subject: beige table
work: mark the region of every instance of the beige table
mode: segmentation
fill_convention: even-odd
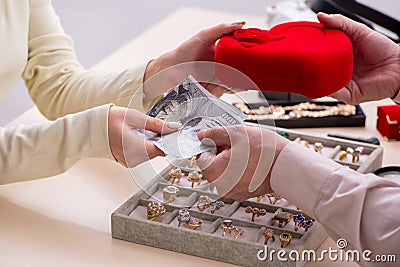
[[[223,263],[112,239],[110,233],[110,216],[113,211],[138,190],[128,171],[114,162],[100,159],[83,159],[67,172],[56,177],[10,185],[0,186],[0,267],[27,266],[53,267],[74,266],[189,266],[231,266]],[[238,21],[246,19],[250,25],[261,27],[265,24],[263,18],[208,10],[184,8],[178,10],[99,63],[95,68],[104,69],[123,68],[143,62],[175,47],[190,36],[201,29],[222,22]],[[374,129],[374,108],[377,104],[367,104],[369,119],[365,128],[321,129],[309,129],[304,131],[320,134],[328,132],[346,132],[353,135],[366,136],[380,136]],[[384,164],[400,164],[399,154],[400,142],[392,143],[382,142],[385,149]],[[21,123],[27,124],[45,120],[34,107],[9,125]],[[134,170],[135,177],[150,177],[151,169],[146,165]],[[159,169],[168,164],[162,157],[151,162]],[[328,239],[321,247],[334,246],[333,240]],[[342,265],[339,263],[323,263],[327,266]]]

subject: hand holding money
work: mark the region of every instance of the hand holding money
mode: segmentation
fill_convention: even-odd
[[[196,134],[201,130],[221,126],[226,126],[242,124],[247,116],[231,105],[215,97],[205,89],[190,75],[182,83],[177,86],[147,112],[147,115],[164,120],[168,122],[178,122],[182,123],[181,129],[176,132],[169,134],[157,134],[147,131],[141,131],[145,138],[151,141],[166,154],[174,157],[178,159],[185,159],[209,150],[212,148],[201,143]]]

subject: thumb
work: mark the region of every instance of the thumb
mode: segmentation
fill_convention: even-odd
[[[213,145],[218,146],[216,147],[223,146],[230,146],[231,142],[229,134],[227,130],[223,127],[216,127],[208,129],[202,130],[198,133],[198,137],[201,142],[202,140],[207,141],[211,140],[215,143]],[[210,145],[206,143],[205,143],[205,145]]]
[[[317,17],[321,24],[322,24],[326,27],[339,29],[346,33],[351,39],[353,39],[362,34],[366,32],[365,31],[369,29],[367,26],[361,23],[352,20],[342,15],[338,14],[329,15],[321,12],[317,14]]]
[[[199,37],[206,42],[213,43],[224,35],[229,34],[236,30],[241,29],[245,23],[244,21],[242,22],[234,23],[226,24],[228,23],[223,23],[210,28],[204,30],[199,33]]]
[[[157,118],[154,118],[133,109],[131,109],[126,112],[125,121],[126,125],[132,128],[137,129],[145,129],[157,133],[169,133],[173,132],[182,127],[182,124],[178,122],[166,122]]]

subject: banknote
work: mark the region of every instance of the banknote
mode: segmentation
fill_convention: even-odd
[[[159,135],[152,132],[140,130],[140,133],[146,138],[150,140],[165,153],[179,159],[189,158],[195,155],[202,153],[211,149],[211,147],[202,144],[197,137],[197,133],[201,130],[218,126],[225,126],[241,124],[245,121],[246,115],[236,108],[229,104],[217,98],[209,92],[195,80],[193,76],[189,75],[182,83],[177,86],[148,111],[147,115],[167,121],[182,122],[182,127],[175,133]]]

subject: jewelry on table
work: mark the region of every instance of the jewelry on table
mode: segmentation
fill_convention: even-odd
[[[296,232],[300,226],[301,228],[301,224],[305,221],[305,217],[301,214],[296,214],[295,216],[294,214],[293,220],[295,224],[294,229]]]
[[[163,193],[164,203],[169,204],[167,203],[172,203],[176,198],[179,192],[179,188],[178,188],[174,186],[168,186],[164,188],[163,189]]]
[[[309,228],[313,225],[313,220],[307,220],[303,221],[300,225],[302,227],[303,227],[305,232],[307,232]]]
[[[256,197],[256,201],[259,202],[265,197],[266,197],[266,194],[261,194],[263,195],[260,195]]]
[[[214,200],[210,202],[212,209],[211,208],[211,213],[214,214],[216,210],[218,210],[224,206],[226,204],[222,201],[218,200]]]
[[[252,213],[252,216],[251,221],[254,222],[255,217],[263,216],[267,213],[265,209],[261,209],[254,207],[248,206],[245,208],[245,212],[248,213]]]
[[[322,150],[324,146],[323,145],[321,142],[315,142],[314,145],[314,150],[318,153],[322,153]]]
[[[343,150],[341,152],[340,150],[339,156],[339,160],[343,160],[342,161],[346,159],[347,155],[347,152]]]
[[[173,169],[169,171],[169,175],[172,179],[172,182],[170,183],[174,184],[176,179],[178,180],[177,183],[178,185],[180,182],[180,181],[184,174],[183,173],[181,169],[180,168],[177,168]]]
[[[358,147],[353,150],[352,158],[352,162],[354,163],[358,163],[360,158],[360,154],[363,152],[364,148],[365,147]]]
[[[274,231],[271,229],[267,229],[264,233],[265,240],[264,244],[267,245],[268,240],[271,238],[273,243],[275,240]]]
[[[226,234],[227,233],[231,233],[233,230],[234,234],[234,239],[236,239],[240,236],[244,234],[244,230],[243,230],[240,228],[234,226],[232,220],[226,219],[225,221],[224,219],[220,227],[223,231],[222,236],[225,236]]]
[[[191,158],[186,159],[188,160],[187,164],[188,168],[193,169],[197,167],[196,162],[196,156],[194,156]]]
[[[287,247],[290,243],[292,239],[291,235],[288,233],[282,233],[280,236],[281,248]]]
[[[182,222],[187,224],[191,230],[192,229],[195,230],[202,225],[202,220],[192,217],[187,209],[180,209],[178,212],[177,218],[179,223],[178,222],[178,226],[179,228]]]
[[[306,140],[300,140],[300,144],[307,148],[311,147],[309,146],[309,142]]]
[[[212,201],[211,197],[205,195],[201,195],[199,198],[197,203],[197,207],[199,211],[203,211],[209,207],[211,206],[211,201]]]
[[[278,209],[277,209],[272,218],[272,224],[270,225],[274,225],[275,221],[278,221],[278,226],[279,228],[283,228],[287,223],[289,223],[293,216],[294,215],[288,212],[283,212],[281,208],[280,208]]]
[[[201,182],[201,180],[203,175],[201,174],[197,171],[191,171],[188,175],[187,177],[188,181],[192,183],[191,185],[192,189],[194,187],[194,183],[198,183],[199,186]]]
[[[269,203],[272,205],[273,205],[279,200],[283,198],[279,195],[273,192],[273,193],[266,194],[267,198],[269,199]]]
[[[167,212],[166,211],[165,207],[161,204],[157,202],[153,201],[152,201],[148,203],[147,208],[147,219],[150,220],[154,220],[163,215]]]

